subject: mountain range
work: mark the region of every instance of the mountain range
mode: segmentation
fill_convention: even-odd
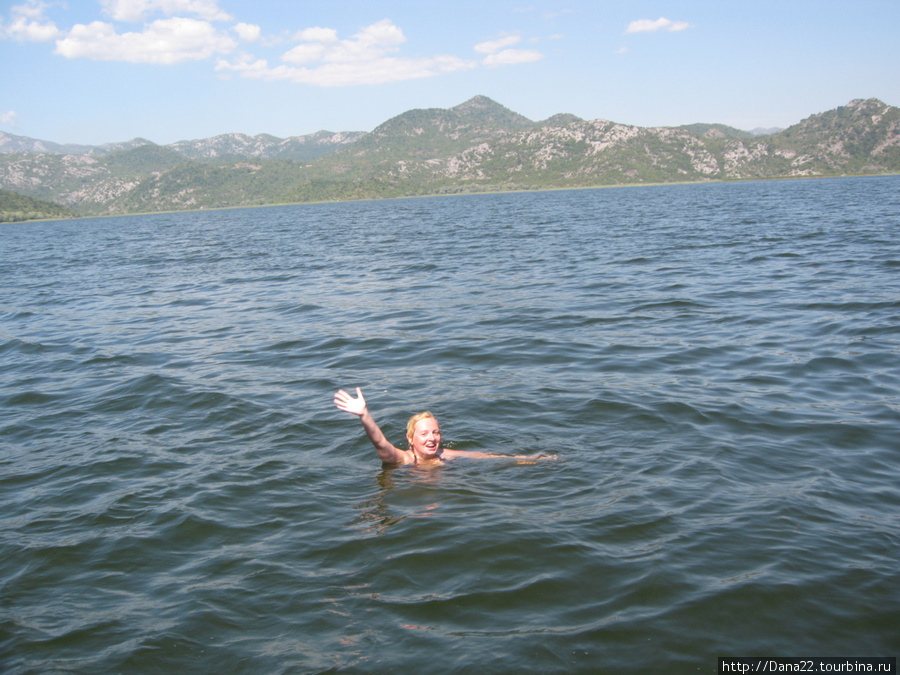
[[[875,99],[858,99],[836,109],[811,116],[786,129],[743,131],[722,124],[697,124],[673,127],[639,127],[600,119],[587,121],[570,114],[560,114],[536,123],[481,95],[452,108],[411,110],[386,121],[371,132],[324,132],[282,139],[267,135],[230,134],[162,146],[143,139],[97,146],[61,145],[0,132],[0,189],[61,205],[84,216],[301,202],[634,184],[900,173],[900,110]]]
[[[238,133],[226,134],[206,139],[181,141],[165,146],[188,159],[204,161],[221,161],[240,158],[283,159],[302,161],[311,161],[334,151],[365,136],[367,132],[349,132],[335,133],[327,131],[320,131],[313,134],[282,139],[266,134],[251,136]],[[113,153],[154,145],[151,141],[141,138],[119,143],[109,143],[95,146],[70,144],[64,145],[0,132],[0,155],[13,153],[84,155],[97,158]]]

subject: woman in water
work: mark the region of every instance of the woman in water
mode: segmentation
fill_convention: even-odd
[[[441,444],[441,434],[438,422],[430,412],[425,412],[412,416],[407,425],[407,440],[409,444],[409,450],[401,450],[389,442],[369,412],[361,389],[356,387],[357,398],[340,389],[334,396],[334,402],[339,409],[353,414],[359,417],[368,436],[383,462],[394,464],[438,464],[444,461],[461,457],[478,458],[509,458],[522,460],[553,459],[556,456],[536,455],[504,455],[473,451],[463,451],[443,448]]]

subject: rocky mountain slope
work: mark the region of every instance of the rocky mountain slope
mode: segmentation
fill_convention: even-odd
[[[600,119],[588,121],[564,113],[535,123],[487,98],[479,96],[449,109],[411,110],[387,121],[369,133],[318,134],[290,139],[232,134],[160,147],[139,139],[119,147],[112,145],[80,151],[45,149],[8,152],[7,147],[26,147],[26,139],[0,137],[0,188],[63,204],[84,214],[110,214],[327,200],[690,181],[709,181],[900,172],[900,110],[875,99],[855,100],[840,108],[812,116],[787,129],[763,136],[715,124],[644,128]]]
[[[366,132],[339,132],[320,131],[313,134],[282,139],[268,134],[253,136],[238,133],[226,134],[206,139],[180,141],[163,147],[171,150],[186,159],[199,160],[221,160],[247,158],[268,159],[289,159],[299,161],[310,161],[330,153],[365,136]],[[111,153],[131,150],[146,146],[156,146],[151,141],[141,138],[119,143],[109,143],[97,146],[79,145],[63,145],[0,132],[0,155],[17,153],[85,155],[93,157],[101,157]]]
[[[497,124],[499,105],[482,98],[467,103],[467,124],[451,118],[443,111],[412,111],[384,124],[362,141],[321,160],[335,175],[375,178],[408,190],[417,185],[438,192],[466,189],[520,189],[657,182],[717,180],[891,172],[900,169],[900,116],[897,109],[874,99],[853,101],[843,108],[813,116],[780,133],[760,137],[722,125],[694,125],[682,127],[643,128],[602,120],[583,121],[576,118],[528,125]]]

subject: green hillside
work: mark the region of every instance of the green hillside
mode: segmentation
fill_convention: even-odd
[[[368,134],[323,136],[333,151],[313,161],[258,158],[261,149],[274,142],[272,137],[234,134],[172,146],[141,145],[96,156],[17,152],[0,156],[0,188],[62,204],[83,216],[321,201],[637,184],[900,173],[900,110],[875,99],[855,100],[835,110],[813,115],[778,133],[761,136],[718,124],[644,128],[600,119],[587,121],[562,113],[537,124],[485,97],[479,96],[452,108],[412,110],[390,119]],[[242,147],[249,156],[236,157]]]
[[[0,223],[22,222],[31,220],[69,218],[77,216],[73,211],[54,203],[0,189]]]

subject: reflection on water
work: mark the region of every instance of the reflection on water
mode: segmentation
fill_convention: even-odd
[[[389,498],[391,492],[397,488],[393,475],[398,471],[404,474],[400,490],[409,490],[411,481],[416,488],[425,487],[440,488],[439,465],[426,467],[410,465],[396,467],[384,466],[375,479],[379,489],[376,495],[359,503],[354,507],[360,511],[350,525],[360,527],[364,533],[380,535],[384,534],[388,528],[408,518],[416,518],[431,517],[441,504],[435,503],[403,507],[397,505],[391,506]],[[397,511],[413,511],[397,515]]]

